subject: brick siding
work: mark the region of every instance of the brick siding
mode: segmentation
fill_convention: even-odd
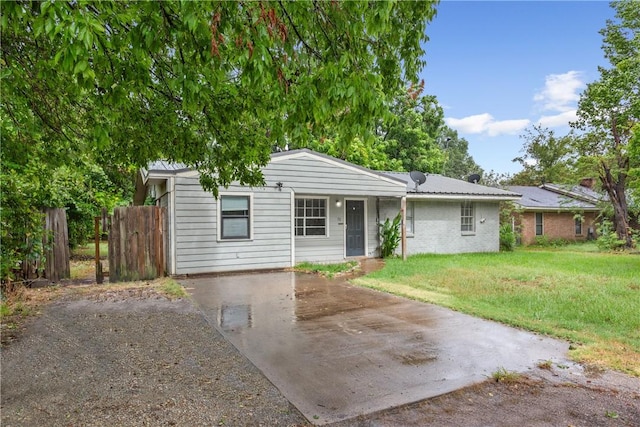
[[[587,240],[588,236],[589,228],[592,228],[595,236],[595,220],[596,214],[593,212],[587,212],[583,213],[582,233],[578,235],[575,234],[574,212],[542,212],[543,218],[543,236],[551,240],[556,239],[563,239],[569,241],[582,241]],[[523,245],[530,245],[535,243],[536,236],[535,217],[536,212],[522,212],[516,219],[516,225],[520,227],[521,241]]]

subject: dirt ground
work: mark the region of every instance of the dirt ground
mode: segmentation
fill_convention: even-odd
[[[95,285],[87,292],[75,292],[72,285],[53,292],[43,291],[36,313],[11,330],[11,318],[3,318],[1,362],[1,426],[159,426],[164,425],[305,426],[310,424],[257,369],[210,325],[189,299],[170,300],[151,285],[142,283],[125,289]],[[488,381],[442,396],[341,422],[334,426],[537,426],[640,426],[640,379],[613,372],[567,369],[553,365],[505,382]]]

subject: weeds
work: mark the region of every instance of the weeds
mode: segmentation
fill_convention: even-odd
[[[172,299],[179,299],[187,297],[187,293],[183,287],[178,283],[172,279],[168,279],[165,283],[161,285],[160,290],[166,295]]]
[[[305,262],[299,264],[295,266],[295,271],[298,271],[310,273],[316,273],[321,275],[325,277],[332,278],[336,275],[349,272],[354,270],[358,263],[357,261],[349,261],[344,263],[330,264],[320,264]]]
[[[537,365],[539,369],[550,370],[552,369],[552,361],[550,360],[546,360],[538,363],[538,365]]]
[[[492,373],[491,378],[500,383],[511,384],[519,382],[521,378],[520,374],[514,371],[510,371],[502,367],[496,371]]]

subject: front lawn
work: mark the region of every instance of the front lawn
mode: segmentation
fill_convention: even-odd
[[[434,303],[460,311],[572,341],[570,354],[576,361],[604,366],[640,376],[640,255],[597,253],[554,248],[529,250],[521,249],[514,252],[452,255],[419,255],[411,257],[405,262],[399,259],[387,259],[384,269],[354,280],[356,284],[419,300]]]

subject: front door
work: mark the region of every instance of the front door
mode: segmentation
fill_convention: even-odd
[[[346,256],[365,256],[365,217],[364,200],[346,200]]]

